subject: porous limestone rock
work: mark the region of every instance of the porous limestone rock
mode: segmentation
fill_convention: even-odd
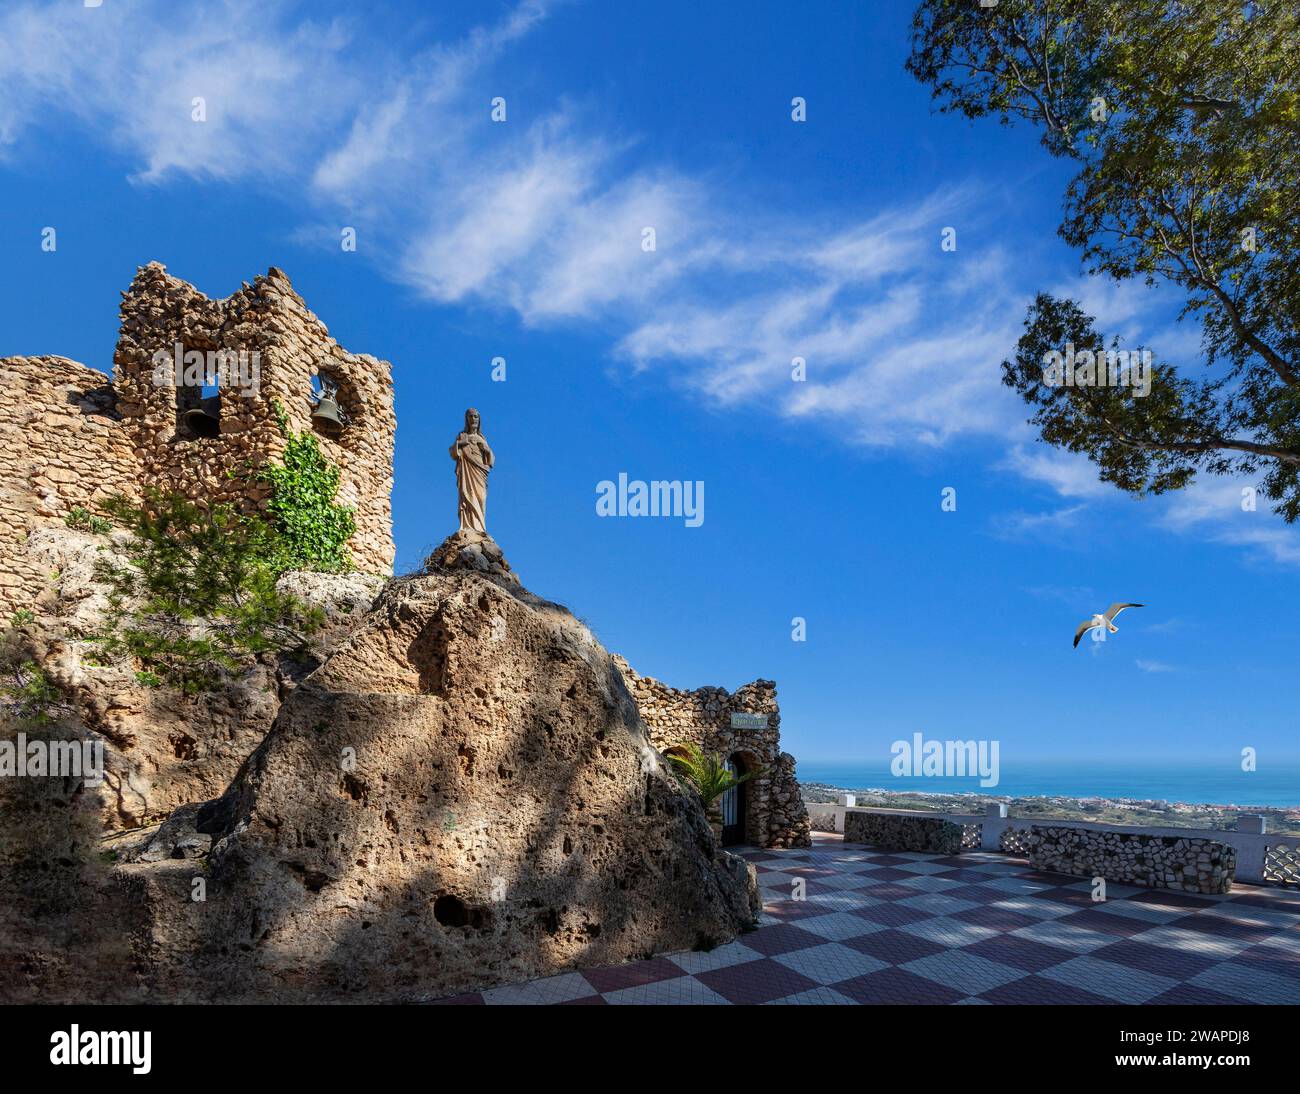
[[[1237,850],[1232,845],[1206,838],[1156,835],[1033,824],[1026,842],[1030,864],[1034,869],[1086,877],[1101,877],[1113,882],[1205,894],[1230,893],[1235,876]]]
[[[495,554],[499,571],[485,570],[445,544],[441,564],[387,586],[361,627],[286,698],[270,732],[222,797],[174,824],[165,839],[120,872],[147,904],[150,993],[156,998],[242,1000],[414,1000],[671,951],[714,947],[756,923],[758,904],[753,866],[717,848],[698,798],[678,783],[655,750],[617,666],[588,629],[564,608],[523,590]],[[212,838],[203,902],[190,899],[197,868],[184,858],[196,835]]]
[[[961,853],[963,832],[962,826],[942,818],[897,816],[889,814],[867,812],[854,809],[845,814],[844,840],[848,843],[864,843],[883,851],[906,852],[919,852],[951,856]]]

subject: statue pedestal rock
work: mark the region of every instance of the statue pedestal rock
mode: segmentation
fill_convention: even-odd
[[[489,535],[471,530],[462,529],[447,538],[426,558],[423,570],[424,574],[461,569],[474,570],[502,585],[520,585],[520,579],[512,570],[501,549]]]
[[[680,784],[657,750],[618,665],[587,626],[565,608],[523,589],[486,532],[461,528],[430,556],[425,574],[389,583],[349,637],[287,695],[270,730],[222,796],[179,818],[145,852],[169,857],[130,863],[132,891],[143,896],[121,919],[136,925],[130,952],[148,953],[149,998],[181,1002],[414,1002],[668,952],[711,949],[756,926],[760,898],[754,865],[719,848],[697,795]],[[207,900],[189,899],[196,863],[170,854],[207,853]],[[356,766],[339,764],[350,749],[360,758]]]

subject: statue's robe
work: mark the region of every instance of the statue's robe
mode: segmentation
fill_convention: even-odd
[[[469,530],[486,535],[485,515],[486,511],[487,480],[493,456],[485,441],[478,434],[463,434],[449,451],[455,461],[458,491],[458,514],[460,531]]]

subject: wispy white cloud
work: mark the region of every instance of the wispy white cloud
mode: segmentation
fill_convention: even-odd
[[[166,20],[162,3],[50,12],[26,3],[0,17],[0,34],[50,62],[34,68],[13,60],[0,73],[19,92],[0,117],[0,132],[11,140],[38,115],[64,109],[143,163],[137,178],[153,184],[178,175],[227,180],[262,174],[307,196],[307,217],[358,225],[362,251],[373,247],[386,273],[433,302],[510,308],[528,325],[600,320],[614,334],[613,358],[633,370],[668,369],[675,379],[726,405],[758,401],[791,419],[821,421],[851,443],[879,446],[944,444],[958,435],[989,435],[1015,422],[995,367],[1012,340],[1018,305],[1001,253],[973,260],[939,251],[939,228],[959,218],[969,225],[980,213],[979,193],[952,187],[857,221],[829,223],[815,212],[784,215],[753,196],[654,160],[630,136],[611,137],[602,118],[562,100],[531,122],[493,123],[486,90],[503,59],[546,18],[547,4],[525,0],[498,21],[407,57],[380,49],[347,23],[295,23],[291,5],[237,0],[195,5],[192,17]],[[190,120],[193,95],[205,96],[208,122]],[[806,382],[790,378],[795,356],[807,360]],[[645,228],[655,230],[654,250],[642,247]]]
[[[1173,617],[1159,622],[1145,624],[1143,629],[1149,633],[1170,634],[1180,634],[1195,628],[1198,624],[1180,617]]]
[[[1096,498],[1112,494],[1113,489],[1100,481],[1096,466],[1084,457],[1066,451],[1040,446],[1031,450],[1025,444],[1015,444],[998,466],[1002,469],[1012,471],[1024,478],[1046,484],[1062,496],[1072,498]]]
[[[1268,501],[1260,496],[1251,509],[1249,500],[1255,484],[1249,479],[1229,477],[1198,481],[1168,498],[1161,520],[1166,527],[1176,532],[1199,535],[1220,543],[1243,548],[1252,556],[1286,566],[1300,566],[1300,530],[1280,525],[1268,509]]]
[[[1086,510],[1084,503],[1072,506],[1036,512],[1017,511],[999,514],[992,519],[991,528],[994,535],[1003,539],[1045,538],[1057,540],[1077,526],[1080,514]]]
[[[1026,588],[1022,590],[1037,599],[1058,601],[1078,605],[1084,605],[1090,603],[1094,597],[1094,592],[1092,588],[1087,586],[1075,586],[1045,585]]]
[[[1139,670],[1148,674],[1156,674],[1169,673],[1177,671],[1176,667],[1158,661],[1141,659],[1137,659],[1135,663]]]
[[[1057,284],[1052,290],[1055,296],[1073,298],[1086,313],[1096,318],[1098,328],[1107,339],[1118,337],[1124,348],[1150,348],[1158,361],[1185,367],[1194,366],[1203,359],[1200,328],[1193,322],[1179,319],[1181,303],[1176,297],[1176,292],[1163,283],[1151,285],[1136,279],[1119,282],[1108,277],[1080,277]]]
[[[341,24],[278,20],[284,5],[240,0],[187,6],[181,19],[173,5],[143,0],[134,4],[11,4],[0,17],[0,87],[0,145],[11,145],[38,121],[60,114],[76,121],[139,164],[135,178],[152,183],[174,173],[221,180],[291,175],[334,132],[363,86],[363,70],[356,62],[355,45]],[[196,99],[202,100],[203,121],[195,121]]]
[[[488,110],[495,78],[546,20],[550,4],[524,0],[496,20],[429,48],[373,40],[361,21],[304,19],[312,10],[286,0],[214,0],[187,5],[183,19],[164,0],[78,5],[11,2],[0,14],[0,155],[13,154],[36,126],[67,118],[130,162],[139,185],[161,185],[178,178],[270,185],[298,200],[303,220],[320,227],[321,245],[337,246],[339,225],[357,225],[362,248],[388,276],[437,303],[511,310],[528,326],[598,322],[611,336],[611,361],[633,372],[661,371],[720,405],[758,405],[792,421],[819,423],[850,445],[942,447],[957,438],[1012,439],[1001,467],[1068,500],[1064,507],[1006,514],[994,524],[1004,537],[1059,537],[1113,493],[1083,459],[1029,444],[1021,408],[1001,385],[997,365],[1016,343],[1026,299],[1013,258],[993,249],[978,258],[939,251],[939,229],[947,223],[977,224],[987,206],[974,188],[946,188],[863,218],[836,220],[815,209],[786,214],[759,195],[670,163],[581,103],[561,100],[495,125]],[[1213,489],[1199,485],[1154,509],[1170,531],[1201,535],[1279,564],[1300,565],[1300,543],[1267,512],[1243,513],[1230,495],[1240,486],[1223,482]],[[1133,285],[1086,279],[1056,289],[1081,300],[1103,328],[1174,358],[1189,351],[1188,329],[1172,327],[1167,300]],[[790,378],[794,357],[806,360],[807,380]],[[204,98],[207,121],[192,121],[193,98]],[[656,231],[653,252],[641,245],[646,227]]]

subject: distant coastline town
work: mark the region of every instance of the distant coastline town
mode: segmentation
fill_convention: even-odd
[[[1050,796],[1012,796],[977,793],[899,792],[875,788],[857,789],[815,782],[802,784],[803,800],[812,803],[834,803],[841,793],[855,794],[857,806],[962,813],[982,813],[987,804],[1004,803],[1011,818],[1074,820],[1138,826],[1158,826],[1218,830],[1232,830],[1239,815],[1246,813],[1265,816],[1267,832],[1300,837],[1300,807],[1283,808],[1264,806],[1205,804],[1150,799]]]

